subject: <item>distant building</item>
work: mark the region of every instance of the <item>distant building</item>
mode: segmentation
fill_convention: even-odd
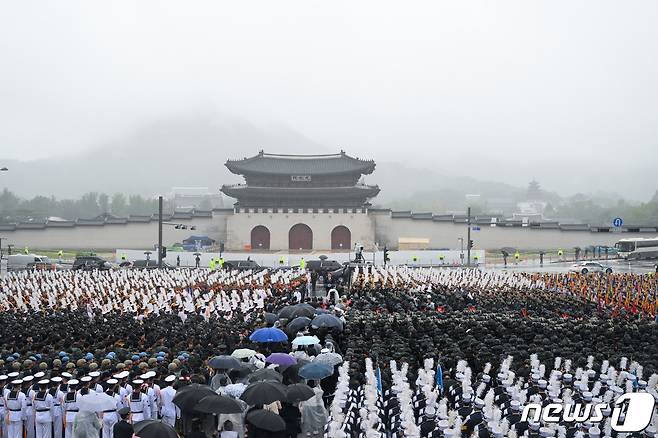
[[[165,221],[186,224],[189,228],[166,227],[162,241],[167,246],[183,241],[192,248],[197,248],[197,243],[220,245],[226,252],[243,251],[264,252],[271,251],[316,253],[348,251],[358,245],[369,251],[405,249],[412,250],[454,248],[465,238],[468,228],[466,214],[435,214],[428,212],[394,211],[372,207],[369,201],[379,193],[379,186],[362,183],[363,176],[371,174],[375,168],[375,161],[350,157],[344,152],[328,155],[287,155],[267,154],[262,151],[250,158],[227,161],[225,165],[231,172],[244,176],[245,183],[221,186],[221,192],[235,199],[232,207],[221,207],[221,195],[203,187],[173,187],[170,198],[176,208],[165,214]],[[121,217],[105,214],[93,219],[28,221],[12,224],[0,224],[0,235],[17,247],[95,249],[132,248],[137,249],[152,248],[158,237],[158,215]],[[623,236],[613,231],[611,225],[563,224],[542,219],[542,213],[547,204],[542,199],[529,199],[510,211],[513,217],[505,219],[497,215],[473,213],[471,220],[471,236],[477,249],[499,249],[505,247],[528,249],[567,248],[584,243],[611,246]],[[622,231],[626,237],[655,237],[658,233],[656,225],[624,224]],[[190,237],[191,226],[199,236]],[[469,197],[469,201],[480,200],[478,195]],[[539,193],[533,183],[531,193]]]
[[[210,210],[223,207],[223,199],[220,193],[213,192],[207,187],[173,187],[168,197],[169,201],[173,203],[174,210],[190,210],[194,209],[199,210]]]

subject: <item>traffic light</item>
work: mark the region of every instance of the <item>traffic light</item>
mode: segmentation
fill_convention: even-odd
[[[390,263],[390,259],[388,254],[388,250],[386,246],[385,246],[383,250],[383,254],[384,264],[385,266],[389,261]]]
[[[225,246],[224,242],[220,242],[220,254],[224,252],[225,248]]]
[[[161,249],[161,258],[166,258],[167,254],[167,248],[163,246]]]
[[[474,248],[474,243],[472,239],[470,240],[469,240],[468,244],[468,248],[470,249]]]

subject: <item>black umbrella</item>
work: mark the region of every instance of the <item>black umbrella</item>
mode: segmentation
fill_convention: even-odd
[[[281,309],[279,310],[278,314],[279,318],[282,318],[291,319],[290,317],[292,313],[295,309],[295,306],[289,305],[290,306],[285,306]]]
[[[188,412],[193,410],[198,401],[207,396],[217,394],[208,385],[191,384],[178,390],[172,401],[176,405],[183,411]]]
[[[279,318],[280,317],[276,314],[268,312],[265,312],[264,314],[265,320],[268,325],[273,325]]]
[[[312,327],[321,328],[334,328],[342,330],[343,326],[342,321],[334,315],[328,314],[321,314],[317,316],[312,320]]]
[[[255,409],[248,413],[245,420],[257,428],[271,432],[279,432],[286,429],[286,424],[282,417],[270,411],[259,409]]]
[[[313,397],[315,393],[312,388],[305,384],[301,383],[296,383],[298,384],[293,384],[286,387],[286,402],[292,403],[304,401],[308,400]]]
[[[178,438],[178,435],[174,428],[160,420],[144,420],[135,423],[133,426],[134,434],[141,438]]]
[[[243,365],[237,358],[227,355],[220,355],[212,358],[209,362],[209,366],[215,369],[234,369],[239,368]]]
[[[269,381],[282,382],[283,377],[280,373],[272,369],[268,368],[264,368],[254,372],[249,376],[249,382],[265,381]]]
[[[244,391],[240,397],[241,399],[250,405],[263,405],[272,403],[275,401],[285,400],[286,395],[285,386],[278,382],[268,381],[258,381],[250,384]]]
[[[286,329],[289,334],[294,334],[302,330],[307,327],[311,324],[311,318],[303,316],[302,317],[298,317],[294,319],[287,324]]]
[[[241,405],[231,397],[216,394],[214,395],[208,395],[198,401],[193,411],[210,414],[226,414],[241,413],[242,411]]]

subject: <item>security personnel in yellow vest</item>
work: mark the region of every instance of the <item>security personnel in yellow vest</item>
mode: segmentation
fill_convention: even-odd
[[[209,266],[211,271],[215,271],[215,259],[211,257],[209,264]]]
[[[412,258],[412,260],[415,264],[418,260],[418,258],[415,254]]]
[[[221,256],[218,260],[219,269],[222,270],[223,270],[224,262],[223,256],[222,258]]]
[[[301,270],[305,270],[306,263],[303,257],[302,257],[300,261],[299,266]]]
[[[441,256],[440,254],[439,259],[442,265],[444,264],[444,260],[445,258],[442,254]]]
[[[280,256],[279,261],[279,265],[282,266],[284,265],[285,261],[285,260],[284,256]]]
[[[122,262],[125,262],[127,258],[126,254],[122,254],[121,257]]]
[[[518,263],[520,259],[520,254],[517,250],[514,255],[515,259],[516,262]]]
[[[25,246],[24,249],[24,254],[28,255],[29,254],[29,250],[27,246]]]
[[[558,249],[558,255],[561,259],[563,257],[564,253],[562,249]]]

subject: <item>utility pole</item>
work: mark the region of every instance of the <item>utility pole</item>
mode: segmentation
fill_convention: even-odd
[[[158,268],[162,268],[162,240],[163,234],[162,236],[163,228],[163,197],[159,195],[158,202]]]
[[[471,251],[471,207],[467,207],[467,228],[468,226],[467,235],[467,267],[470,267],[471,255],[470,257]]]

